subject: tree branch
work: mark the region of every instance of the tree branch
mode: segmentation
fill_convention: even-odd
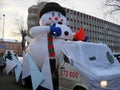
[[[104,4],[107,6],[119,7],[120,9],[120,5],[112,4]]]

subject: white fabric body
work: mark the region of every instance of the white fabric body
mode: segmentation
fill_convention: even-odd
[[[29,54],[27,55],[30,68],[30,71],[32,83],[33,90],[36,90],[39,85],[44,81],[44,78],[42,74],[39,70],[35,63],[34,62],[31,56]]]
[[[27,52],[31,55],[34,60],[41,71],[41,69],[45,60],[45,57],[48,57],[49,53],[48,52],[48,44],[47,37],[47,33],[45,34],[40,34],[39,37],[37,34],[39,34],[39,33],[36,33],[36,37],[37,35],[37,37],[33,38],[33,39],[30,44],[28,48],[27,47]],[[55,57],[58,58],[59,58],[62,52],[61,50],[62,50],[61,48],[66,41],[63,39],[72,39],[72,31],[69,29],[71,28],[69,28],[65,25],[59,25],[57,24],[56,26],[61,28],[62,32],[62,34],[58,37],[53,37],[53,41],[55,53],[56,54]],[[70,32],[69,33],[67,36],[63,33],[66,31]],[[41,28],[43,27],[39,27],[37,28]],[[40,30],[39,32],[41,32]]]
[[[43,65],[42,71],[41,72],[44,77],[45,77],[45,81],[41,84],[41,86],[46,88],[50,90],[53,90],[53,85],[52,80],[51,76],[52,78],[50,67],[49,57],[46,57],[46,59]]]
[[[5,66],[6,72],[7,74],[15,68],[17,64],[13,61],[8,59],[6,59],[6,68]]]
[[[11,52],[12,58],[12,60],[16,63],[16,67],[14,69],[16,79],[17,83],[20,77],[20,75],[22,71],[22,67],[16,56],[15,57],[13,52]]]
[[[28,54],[24,54],[23,59],[23,64],[22,75],[22,79],[23,79],[29,76],[30,74],[30,66],[28,60]]]

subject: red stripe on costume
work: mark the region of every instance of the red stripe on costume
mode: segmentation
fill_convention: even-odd
[[[49,53],[50,58],[51,57],[54,57],[55,55],[55,53],[53,52],[51,53]]]
[[[52,41],[53,39],[49,37],[48,40],[48,41]]]
[[[48,45],[48,49],[54,48],[54,46],[52,45]]]

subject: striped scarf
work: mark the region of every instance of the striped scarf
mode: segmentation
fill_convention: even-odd
[[[52,35],[50,35],[50,33],[47,34],[48,38],[48,48],[49,56],[50,58],[54,58],[55,57],[55,53],[54,48]]]

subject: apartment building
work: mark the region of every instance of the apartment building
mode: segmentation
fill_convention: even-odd
[[[113,53],[120,53],[120,25],[118,25],[114,23],[98,18],[97,17],[85,14],[71,9],[65,8],[66,12],[67,23],[67,27],[68,25],[74,33],[75,32],[81,27],[83,27],[85,31],[87,36],[89,37],[88,42],[103,43],[107,44],[111,49],[112,49]],[[40,11],[42,8],[47,2],[42,2],[37,5],[34,5],[29,8],[28,11],[29,15],[28,13],[28,29],[29,29],[33,26],[39,25],[39,15]]]
[[[10,50],[14,52],[16,54],[22,55],[22,48],[21,43],[16,40],[5,39],[3,43],[3,41],[4,40],[0,39],[0,51],[5,50],[6,51]]]

